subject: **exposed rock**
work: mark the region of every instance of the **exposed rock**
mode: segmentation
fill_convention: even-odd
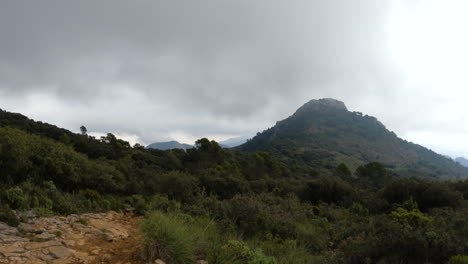
[[[11,227],[3,223],[0,223],[0,235],[14,235],[18,233],[18,229],[14,227]]]
[[[57,237],[56,236],[55,234],[51,234],[47,232],[45,232],[43,233],[38,235],[35,237],[40,239],[47,240]]]
[[[76,245],[77,244],[75,240],[63,240],[62,243],[64,245],[67,247],[72,247]]]
[[[332,110],[338,110],[347,111],[347,108],[344,102],[336,100],[337,99],[327,98],[323,98],[325,99],[312,100],[308,102],[301,107],[297,110],[297,113],[315,111]]]
[[[36,229],[30,224],[24,223],[20,223],[17,228],[18,228],[19,231],[29,233],[33,233]]]
[[[70,249],[63,246],[55,246],[57,247],[53,247],[49,248],[50,255],[57,259],[62,259],[72,255],[74,252],[74,251]]]
[[[0,222],[0,231],[3,230],[10,228],[10,226],[5,223]]]
[[[65,263],[79,263],[88,264],[101,263],[142,263],[141,259],[138,259],[139,254],[135,254],[137,240],[133,237],[129,241],[130,233],[136,233],[137,219],[133,216],[112,211],[107,213],[72,215],[65,217],[48,217],[38,218],[26,213],[29,223],[21,223],[17,229],[0,222],[0,263],[31,263],[36,264],[54,263],[58,264]],[[136,257],[138,261],[133,262]]]
[[[32,219],[37,217],[36,212],[35,214],[34,210],[28,210],[30,211],[15,212],[17,216],[20,220],[20,221],[24,222],[28,222]]]
[[[114,240],[114,235],[113,235],[109,233],[103,233],[103,236],[106,241],[111,242]]]
[[[106,262],[110,262],[112,260],[112,256],[109,254],[105,254],[102,256],[102,260]]]

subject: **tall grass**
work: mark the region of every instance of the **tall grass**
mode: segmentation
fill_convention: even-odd
[[[195,257],[194,242],[188,226],[179,218],[173,215],[166,215],[159,211],[155,211],[147,214],[141,225],[141,230],[143,235],[144,257],[146,260],[151,262],[159,258],[167,263],[180,264],[191,264],[195,262]]]

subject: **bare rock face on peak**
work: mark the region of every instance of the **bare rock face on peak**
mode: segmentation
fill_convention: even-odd
[[[315,111],[326,110],[340,110],[347,111],[347,108],[344,102],[335,99],[329,98],[323,98],[325,99],[312,100],[308,102],[298,109],[296,113],[299,112]]]
[[[353,168],[369,162],[379,162],[392,169],[395,174],[407,177],[422,177],[436,179],[455,179],[468,177],[468,169],[463,167],[459,164],[422,146],[405,141],[389,130],[374,117],[357,112],[349,112],[344,103],[334,99],[328,98],[324,99],[312,100],[302,106],[291,116],[281,121],[277,122],[275,126],[264,131],[236,149],[244,151],[266,151],[285,159],[290,159],[312,169],[334,167],[342,162]]]

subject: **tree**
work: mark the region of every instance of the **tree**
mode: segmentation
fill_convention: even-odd
[[[82,135],[87,135],[87,130],[85,126],[81,126],[80,129]]]
[[[340,177],[344,179],[348,179],[351,178],[352,174],[348,167],[343,163],[340,163],[335,169],[334,173],[335,175]]]

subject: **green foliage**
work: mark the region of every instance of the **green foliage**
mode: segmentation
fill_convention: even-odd
[[[0,111],[0,220],[17,226],[18,220],[13,210],[33,210],[40,216],[116,210],[132,207],[137,214],[147,215],[142,226],[144,232],[146,255],[149,260],[162,256],[170,263],[188,263],[201,258],[213,263],[274,263],[283,264],[328,263],[447,263],[452,256],[465,256],[468,251],[468,181],[437,181],[418,179],[421,175],[444,175],[448,178],[457,178],[461,174],[451,169],[447,159],[440,160],[423,149],[404,150],[397,138],[381,143],[382,138],[388,139],[388,133],[371,118],[351,114],[356,122],[352,124],[337,111],[328,113],[344,122],[328,124],[329,120],[317,116],[299,115],[293,124],[279,123],[287,130],[278,131],[268,130],[252,143],[262,145],[267,152],[243,152],[221,148],[216,142],[203,139],[198,141],[195,149],[162,151],[130,145],[110,134],[99,139],[77,134]],[[295,130],[307,131],[325,127],[312,138],[308,132],[297,135]],[[403,167],[391,166],[401,156],[409,160]],[[364,139],[346,140],[347,131]],[[373,154],[365,151],[372,146],[378,146],[380,150]],[[370,160],[383,160],[385,165],[375,162],[365,163]],[[302,145],[291,139],[292,135],[299,138]],[[400,178],[395,175],[405,175],[409,178]],[[87,224],[84,218],[77,221]],[[352,174],[350,168],[358,168]],[[415,155],[420,157],[415,164]]]
[[[232,263],[261,264],[276,264],[277,262],[274,257],[269,257],[265,256],[261,250],[257,249],[253,250],[244,242],[236,240],[230,240],[222,247],[228,257]]]
[[[432,222],[432,218],[425,215],[417,209],[408,210],[403,208],[399,208],[395,211],[391,212],[390,217],[399,223],[403,225],[408,225],[414,227],[416,227],[428,224],[428,223]]]
[[[11,226],[18,226],[19,224],[19,220],[18,218],[11,208],[10,208],[6,205],[0,205],[0,222],[4,222]]]
[[[146,261],[152,262],[158,258],[168,263],[183,264],[194,262],[194,250],[192,238],[189,230],[181,220],[176,217],[164,214],[157,211],[149,214],[147,216],[142,222],[141,229],[143,235],[144,255]]]
[[[236,149],[244,151],[253,152],[263,151],[272,153],[283,160],[293,163],[300,168],[297,172],[302,173],[313,170],[332,169],[343,163],[353,169],[373,161],[383,164],[394,173],[404,177],[418,177],[428,179],[460,179],[468,177],[468,169],[447,158],[421,146],[406,141],[398,137],[375,118],[358,112],[350,112],[345,109],[324,105],[320,100],[310,102],[301,107],[291,116],[277,123],[274,127],[267,129]],[[348,174],[344,170],[333,172],[340,177],[342,173]],[[370,182],[375,185],[379,182]],[[294,166],[288,168],[294,170]]]
[[[144,215],[148,208],[148,206],[147,202],[142,195],[133,195],[127,199],[130,206],[131,206],[135,209],[135,213],[140,215]]]
[[[5,194],[6,198],[9,203],[14,209],[18,209],[22,207],[24,207],[25,198],[22,190],[20,187],[16,186],[7,190]]]
[[[87,219],[85,218],[78,218],[76,222],[81,224],[84,225],[88,225],[89,223]]]
[[[460,255],[455,256],[451,257],[448,263],[449,264],[467,264],[468,262],[468,256]]]
[[[290,239],[284,240],[277,237],[273,237],[272,235],[267,235],[266,238],[259,241],[258,242],[266,254],[270,256],[274,256],[279,264],[307,264],[316,263],[312,261],[313,257],[311,254],[309,249],[303,246],[301,246],[299,241]]]
[[[324,202],[329,203],[341,204],[345,202],[350,202],[354,200],[355,192],[352,186],[345,182],[341,179],[336,177],[329,176],[327,177],[322,177],[316,180],[312,181],[308,183],[307,188],[304,194],[305,199],[314,203],[318,203],[320,201]]]

